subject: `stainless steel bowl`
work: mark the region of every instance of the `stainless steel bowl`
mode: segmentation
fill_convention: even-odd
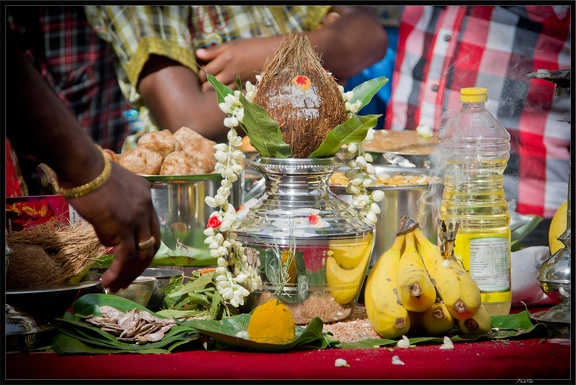
[[[420,227],[431,241],[436,242],[437,221],[443,189],[443,182],[434,182],[436,183],[414,185],[369,187],[369,190],[382,190],[385,194],[384,199],[378,203],[381,211],[376,225],[375,242],[370,264],[371,267],[383,253],[391,247],[398,231],[401,217],[407,215],[419,223]],[[412,175],[430,175],[431,170],[423,168],[404,168],[393,166],[375,165],[378,174],[385,173],[391,175],[401,174]],[[330,185],[331,190],[350,205],[352,201],[352,196],[346,192],[346,186]],[[338,171],[346,171],[345,167]]]
[[[127,288],[121,289],[114,293],[108,293],[108,294],[122,297],[146,307],[152,295],[155,286],[156,278],[152,277],[138,276]]]
[[[162,307],[165,294],[162,290],[165,286],[169,284],[172,277],[177,276],[183,276],[183,271],[178,269],[156,268],[147,268],[142,272],[141,276],[149,277],[153,277],[156,279],[154,285],[153,291],[149,301],[148,302],[147,308],[153,311],[159,311]]]
[[[6,290],[6,303],[28,314],[39,322],[49,322],[56,318],[61,317],[77,298],[86,293],[103,291],[99,281],[92,281],[75,284],[45,288],[21,290]]]
[[[214,196],[220,187],[222,177],[218,174],[204,174],[202,175],[167,176],[144,176],[152,185],[152,197],[155,210],[159,218],[162,242],[171,250],[178,250],[177,245],[183,245],[195,249],[200,252],[200,258],[209,258],[209,252],[208,245],[204,244],[205,237],[203,233],[208,220],[214,209],[204,203],[207,196]],[[244,181],[243,176],[233,184],[230,201],[237,209],[243,201],[243,185]]]

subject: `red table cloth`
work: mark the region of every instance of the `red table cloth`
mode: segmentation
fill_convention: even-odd
[[[58,355],[52,352],[22,353],[7,353],[5,379],[216,379],[504,379],[527,383],[537,379],[566,379],[568,384],[573,382],[572,362],[570,340],[553,338],[549,339],[531,338],[527,339],[490,341],[467,343],[454,343],[454,350],[439,350],[440,345],[418,345],[411,349],[390,348],[304,350],[281,353],[259,353],[235,351],[223,351],[209,352],[201,350],[194,350],[162,354]],[[345,360],[350,367],[335,367],[335,361],[340,358]],[[392,365],[392,357],[397,356],[405,365]]]

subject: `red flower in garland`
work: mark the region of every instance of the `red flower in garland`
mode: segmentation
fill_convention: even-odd
[[[308,217],[308,221],[310,225],[314,225],[318,224],[319,220],[319,217],[317,215],[313,214]]]
[[[292,81],[294,85],[304,91],[308,90],[310,87],[310,80],[307,76],[299,75],[294,77]]]
[[[219,227],[222,223],[222,222],[219,217],[215,214],[211,215],[208,221],[207,228],[215,228]]]

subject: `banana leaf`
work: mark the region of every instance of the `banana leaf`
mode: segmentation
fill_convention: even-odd
[[[211,257],[208,251],[190,247],[181,247],[175,250],[171,249],[162,241],[158,250],[150,264],[150,267],[161,266],[177,266],[198,267],[213,266],[217,264],[217,258]],[[114,254],[104,254],[90,267],[109,267],[114,259]]]
[[[168,353],[178,346],[198,339],[201,335],[195,330],[181,324],[172,327],[160,341],[140,345],[119,341],[116,336],[81,320],[88,315],[102,316],[98,306],[112,306],[121,311],[127,311],[135,309],[142,310],[161,318],[167,318],[162,315],[150,311],[146,308],[125,298],[104,294],[86,294],[78,299],[72,306],[72,311],[68,311],[60,318],[54,320],[57,331],[52,341],[52,346],[57,353],[62,354],[97,352],[102,353]]]
[[[118,353],[168,353],[177,347],[198,339],[202,334],[212,338],[221,345],[215,345],[217,349],[235,348],[256,351],[282,351],[292,349],[321,349],[332,346],[336,342],[323,333],[323,323],[319,318],[315,318],[305,327],[296,326],[296,337],[289,343],[280,345],[260,343],[237,337],[238,333],[247,330],[250,314],[242,314],[229,317],[219,321],[194,319],[181,322],[171,328],[161,340],[141,345],[120,341],[112,334],[82,320],[89,315],[102,316],[99,307],[105,305],[114,307],[121,311],[128,311],[136,308],[162,318],[166,315],[174,315],[169,311],[154,313],[136,303],[121,297],[103,294],[88,294],[81,297],[73,304],[72,309],[54,321],[57,331],[51,343],[55,351],[60,354],[95,353],[103,354]]]
[[[320,318],[313,318],[306,327],[296,326],[296,333],[294,339],[288,343],[284,344],[278,344],[260,343],[237,336],[241,332],[247,331],[251,314],[242,314],[217,321],[213,320],[190,320],[183,323],[220,342],[223,348],[232,348],[250,351],[275,352],[284,351],[294,349],[323,349],[331,346],[337,341],[329,339],[328,335],[323,333],[323,324]]]
[[[459,334],[448,335],[453,343],[479,341],[540,337],[549,338],[552,334],[551,330],[545,323],[533,323],[527,310],[516,314],[497,316],[491,316],[491,331],[485,334],[473,335],[457,335]],[[376,348],[378,347],[396,345],[399,340],[380,338],[369,338],[358,342],[342,343],[335,343],[336,347],[341,348]],[[419,343],[438,344],[443,344],[443,337],[423,337],[409,337],[410,345],[415,345]]]

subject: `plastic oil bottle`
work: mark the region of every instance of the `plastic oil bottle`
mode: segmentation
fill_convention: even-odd
[[[438,150],[434,161],[440,161],[444,176],[444,190],[440,208],[440,217],[447,224],[459,222],[459,228],[455,238],[454,253],[462,262],[481,290],[482,302],[491,315],[501,315],[509,313],[511,306],[511,245],[510,218],[503,188],[503,173],[510,155],[510,134],[485,107],[487,96],[487,88],[461,88],[461,101],[463,105],[460,111],[440,129]]]

